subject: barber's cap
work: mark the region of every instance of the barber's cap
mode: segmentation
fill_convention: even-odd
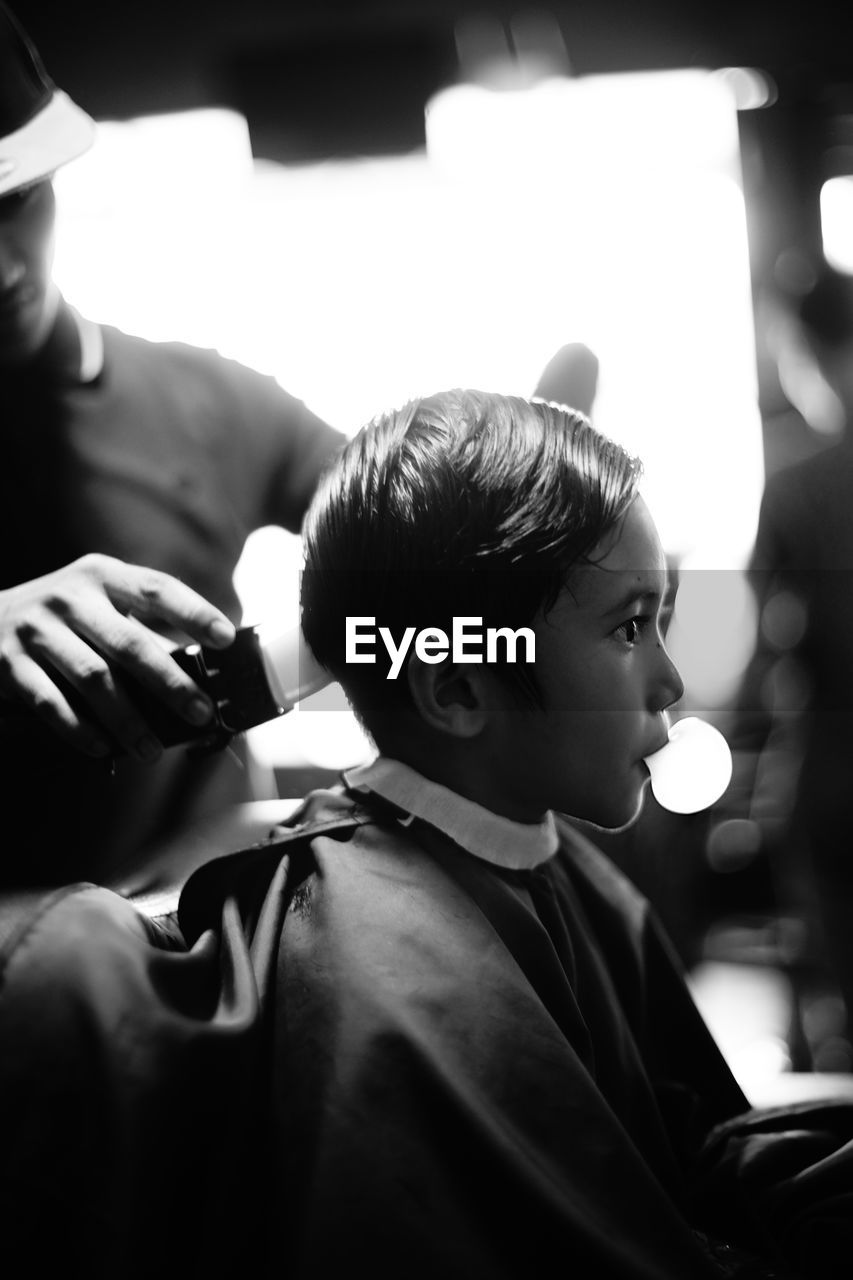
[[[79,156],[91,146],[95,135],[95,122],[63,92],[58,90],[46,72],[37,51],[8,9],[0,2],[0,198],[32,183],[50,176],[56,169]]]

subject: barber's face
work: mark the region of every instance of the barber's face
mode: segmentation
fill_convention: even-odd
[[[0,366],[11,367],[25,362],[39,350],[50,332],[56,313],[58,294],[52,278],[55,201],[50,181],[43,181],[0,198]]]

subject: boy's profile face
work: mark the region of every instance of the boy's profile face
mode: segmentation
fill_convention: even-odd
[[[661,608],[667,585],[666,562],[659,538],[645,501],[636,498],[620,526],[590,556],[595,563],[577,570],[549,613],[536,619],[536,675],[543,707],[523,707],[506,687],[495,688],[495,718],[496,796],[502,797],[498,810],[521,821],[536,821],[550,808],[610,829],[623,826],[638,816],[649,775],[643,758],[662,746],[668,737],[664,710],[681,697],[684,686],[665,649],[660,628]]]

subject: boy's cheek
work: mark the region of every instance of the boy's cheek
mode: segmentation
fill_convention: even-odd
[[[619,829],[630,825],[638,819],[644,807],[647,792],[646,779],[639,777],[619,795],[615,787],[609,797],[604,800],[600,818],[591,820],[606,829]]]

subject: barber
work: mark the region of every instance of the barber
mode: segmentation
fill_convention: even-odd
[[[0,856],[0,886],[111,879],[193,821],[252,797],[250,770],[238,747],[202,756],[164,748],[127,689],[127,676],[195,727],[211,722],[211,701],[169,655],[169,647],[194,641],[217,649],[232,642],[241,615],[232,575],[251,531],[274,523],[296,532],[319,475],[345,438],[267,377],[215,353],[176,343],[153,343],[89,321],[64,301],[52,276],[55,205],[51,175],[88,149],[95,137],[95,122],[52,83],[33,45],[9,10],[0,2],[0,438],[0,696],[35,712],[0,726],[0,773],[7,833]]]

